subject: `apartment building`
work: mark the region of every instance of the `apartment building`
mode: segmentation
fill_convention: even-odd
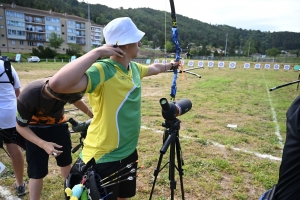
[[[25,7],[21,7],[15,4],[6,4],[0,3],[0,48],[1,52],[13,52],[18,53],[31,52],[33,48],[40,46],[48,47],[47,43],[49,42],[49,37],[52,32],[54,32],[64,39],[64,42],[59,49],[55,49],[59,53],[65,53],[69,47],[68,44],[78,44],[82,46],[82,50],[86,52],[94,46],[100,45],[102,41],[102,34],[103,26],[90,23],[88,20],[80,17],[63,13],[52,12],[51,10],[47,11],[29,8]]]

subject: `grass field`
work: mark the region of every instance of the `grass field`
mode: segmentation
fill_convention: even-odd
[[[279,71],[271,70],[242,69],[243,63],[237,62],[237,69],[229,69],[227,63],[223,69],[213,68],[196,69],[191,71],[201,75],[201,79],[189,74],[178,74],[176,99],[188,98],[192,103],[192,110],[177,118],[181,121],[178,135],[180,141],[184,172],[183,183],[185,199],[193,200],[204,199],[228,199],[251,200],[259,199],[260,195],[277,182],[282,150],[285,139],[285,114],[291,103],[298,96],[297,84],[292,85],[269,92],[269,88],[297,80],[299,73],[292,70],[284,71],[281,66]],[[143,89],[142,96],[142,127],[138,146],[139,158],[139,176],[137,180],[137,194],[132,200],[149,199],[153,178],[153,173],[157,166],[163,144],[162,134],[164,129],[162,125],[164,119],[161,114],[160,98],[169,98],[170,89],[173,76],[173,73],[164,73],[156,76],[144,78],[142,82]],[[23,64],[14,64],[24,88],[29,82],[38,78],[51,76],[64,64],[60,63],[52,64],[27,63]],[[49,174],[45,179],[42,199],[64,199],[63,182],[58,169],[55,165],[54,159],[50,158]],[[166,167],[159,172],[153,194],[151,199],[164,200],[170,199],[171,195],[170,183],[168,176],[169,166],[168,161],[170,157],[168,152],[163,157],[161,167],[166,164]],[[0,185],[14,192],[13,184],[14,180],[10,160],[3,150],[0,150],[1,162],[7,166],[8,170],[0,180]],[[181,199],[181,192],[179,174],[175,168],[176,188],[174,192],[175,199]],[[68,118],[72,117],[79,121],[83,121],[88,118],[76,110],[66,112]],[[73,146],[77,145],[79,140],[79,134],[76,133],[72,135]],[[227,124],[235,124],[238,128],[228,128]],[[72,106],[68,105],[65,110],[71,110]],[[75,161],[79,152],[73,155]],[[28,199],[28,194],[22,199]],[[26,173],[25,180],[28,181]],[[89,103],[85,96],[85,101]]]

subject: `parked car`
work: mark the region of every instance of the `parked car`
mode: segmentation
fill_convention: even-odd
[[[27,62],[40,62],[40,58],[36,56],[31,56],[30,57],[29,56],[27,60],[29,61]]]

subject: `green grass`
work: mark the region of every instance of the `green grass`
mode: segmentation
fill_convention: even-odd
[[[179,74],[177,82],[177,99],[188,98],[193,104],[192,109],[184,115],[178,117],[180,124],[179,136],[184,164],[183,184],[186,199],[234,199],[238,200],[249,199],[258,199],[262,193],[277,182],[280,161],[258,157],[254,153],[265,154],[280,158],[282,154],[282,147],[275,132],[278,125],[284,144],[285,136],[285,114],[291,103],[298,96],[297,83],[271,92],[267,89],[298,79],[298,73],[293,71],[257,70],[252,68],[246,70],[241,67],[231,70],[227,67],[220,69],[216,67],[212,69],[195,69],[193,72],[200,74],[202,78],[186,74],[184,81]],[[132,200],[148,199],[151,191],[154,170],[156,169],[163,142],[162,137],[164,119],[161,114],[161,108],[159,104],[159,99],[164,97],[169,99],[170,89],[173,73],[164,73],[156,76],[144,78],[142,82],[142,125],[147,128],[142,128],[138,145],[139,157],[139,166],[144,166],[138,171],[139,175],[137,182],[137,194]],[[53,64],[34,63],[30,64],[14,64],[23,83],[23,87],[29,82],[34,79],[53,75],[64,64],[60,63]],[[42,199],[63,199],[63,181],[53,159],[50,159],[50,167],[49,174],[45,179]],[[163,155],[162,165],[168,164],[158,175],[152,199],[169,199],[171,194],[170,185],[168,178],[168,168],[169,152]],[[0,180],[0,185],[8,188],[13,192],[13,184],[14,180],[9,159],[1,149],[0,151],[1,161],[9,168],[8,172]],[[88,118],[77,111],[67,112],[67,117],[73,117],[80,122]],[[176,170],[175,173],[176,186],[175,199],[181,199],[180,181]],[[73,147],[78,144],[79,134],[72,134]],[[238,128],[232,129],[227,127],[227,124],[236,124]],[[272,106],[276,114],[277,124],[273,120]],[[73,156],[75,162],[78,153]],[[69,105],[66,109],[73,108]],[[29,199],[27,194],[24,199]]]

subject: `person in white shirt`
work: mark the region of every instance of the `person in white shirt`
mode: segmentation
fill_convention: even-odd
[[[4,61],[0,60],[0,118],[0,128],[10,134],[14,134],[16,130],[16,124],[17,98],[20,93],[20,89],[21,85],[18,75],[15,69],[11,65],[11,73],[14,80],[14,84],[11,83],[6,72],[5,74]],[[4,141],[4,143],[12,161],[12,165],[14,172],[16,180],[15,186],[18,196],[26,195],[26,188],[25,183],[23,179],[24,169],[24,158],[20,147],[12,142],[6,138],[0,135],[0,142],[2,145]]]

